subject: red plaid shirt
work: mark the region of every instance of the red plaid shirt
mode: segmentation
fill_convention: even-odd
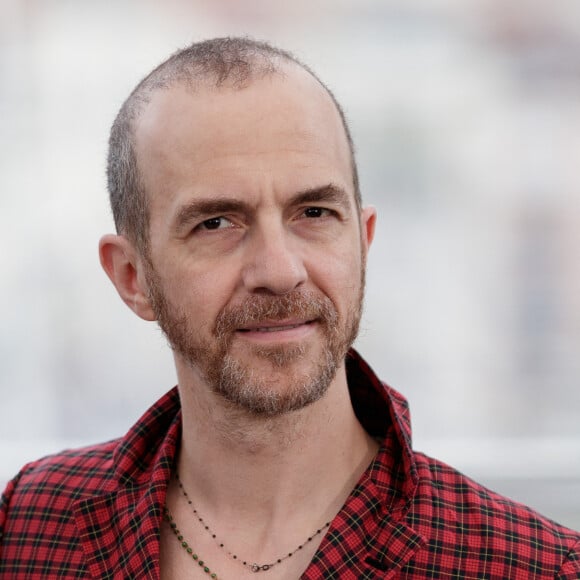
[[[555,524],[524,507],[487,490],[451,468],[412,450],[407,403],[398,393],[382,384],[362,359],[353,350],[347,361],[349,385],[356,413],[369,433],[382,439],[382,447],[329,528],[303,579],[495,579],[580,579],[580,535]],[[179,440],[181,420],[179,396],[175,388],[154,405],[123,439],[84,449],[64,452],[27,465],[6,488],[0,506],[0,578],[79,578],[124,579],[159,578],[159,532],[166,491]]]

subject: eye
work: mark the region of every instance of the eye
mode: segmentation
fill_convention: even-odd
[[[208,230],[215,230],[228,228],[233,226],[232,222],[226,218],[222,216],[211,218],[204,221],[198,226],[199,229]]]
[[[304,216],[308,218],[319,218],[328,216],[331,212],[327,209],[319,207],[309,207],[304,210]]]

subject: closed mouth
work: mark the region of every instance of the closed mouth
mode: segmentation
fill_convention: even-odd
[[[279,322],[264,322],[257,325],[238,329],[239,332],[258,332],[262,333],[286,331],[294,329],[304,325],[314,324],[315,320],[304,320],[306,321],[293,322],[287,323],[283,321]]]

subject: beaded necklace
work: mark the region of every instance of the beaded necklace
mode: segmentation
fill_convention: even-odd
[[[183,536],[167,507],[164,508],[164,517],[169,524],[171,529],[181,544],[181,545],[187,553],[202,569],[211,578],[214,580],[219,580],[217,574],[213,573],[197,553],[195,553]]]
[[[319,535],[330,526],[331,521],[326,522],[325,524],[310,535],[305,541],[292,551],[280,557],[269,563],[264,564],[252,563],[247,560],[240,557],[226,548],[223,542],[219,541],[216,535],[199,514],[183,485],[177,472],[175,472],[175,478],[182,493],[187,502],[191,507],[195,516],[198,521],[215,541],[221,549],[225,551],[229,557],[236,561],[248,569],[253,572],[267,571],[286,560],[290,558]]]

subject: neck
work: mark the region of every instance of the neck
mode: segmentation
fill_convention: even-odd
[[[344,366],[338,372],[324,397],[306,408],[273,418],[256,417],[230,406],[194,380],[193,374],[178,368],[183,412],[183,433],[177,468],[184,485],[202,512],[211,514],[214,521],[233,517],[259,527],[310,520],[313,526],[333,518],[379,448],[358,422],[351,405]]]

